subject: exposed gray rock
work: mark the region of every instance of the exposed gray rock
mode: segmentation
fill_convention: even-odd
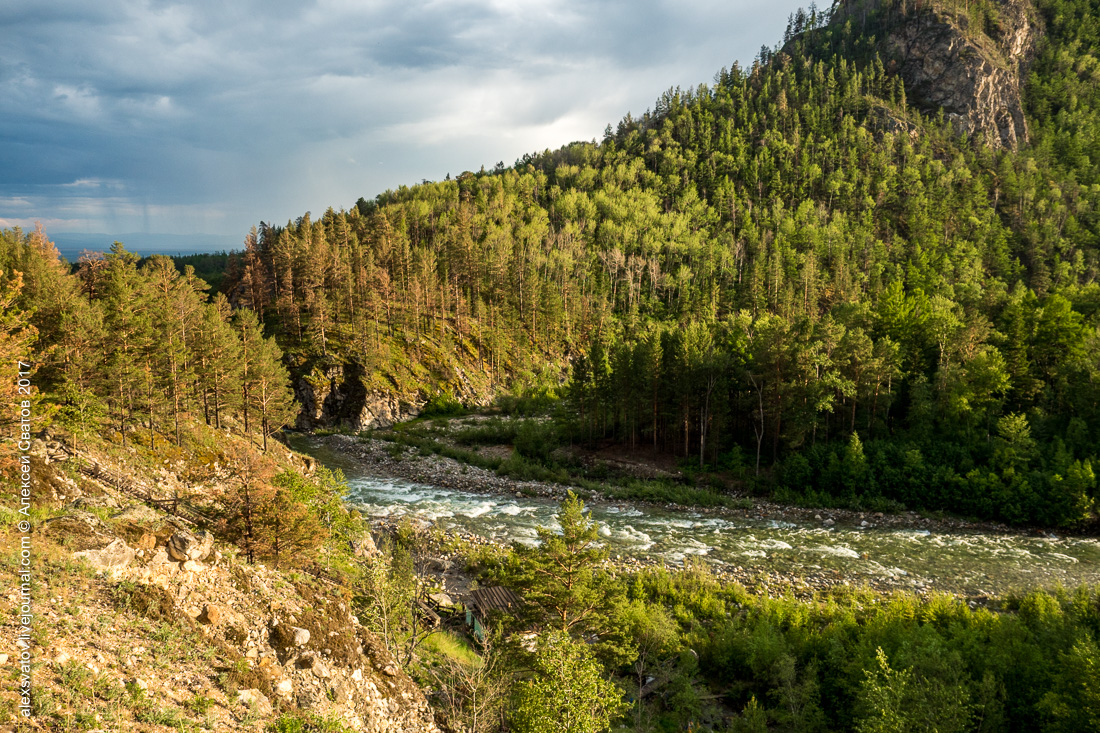
[[[362,368],[355,364],[348,364],[316,369],[310,375],[299,378],[295,385],[295,390],[302,408],[297,419],[297,426],[302,429],[343,426],[355,431],[388,427],[396,423],[416,417],[419,413],[419,406],[392,393],[368,392],[365,386]]]
[[[135,552],[120,538],[116,538],[105,547],[98,550],[81,551],[74,553],[74,558],[83,558],[94,567],[101,570],[110,571],[126,568],[135,559]]]
[[[173,559],[180,562],[205,560],[210,554],[213,548],[214,539],[211,533],[204,531],[197,535],[185,530],[180,530],[170,537],[166,546],[167,553]]]
[[[907,15],[896,20],[883,37],[883,49],[887,70],[898,73],[904,81],[908,102],[931,115],[941,109],[957,131],[996,148],[1015,149],[1029,138],[1021,96],[1022,71],[1034,47],[1037,33],[1028,16],[1027,5],[1020,0],[996,0],[997,22],[986,29],[971,28],[968,16],[958,6],[955,13],[947,8],[912,5]],[[850,0],[842,5],[834,17],[834,22],[845,22],[850,18],[857,30],[865,8],[879,4],[875,1]],[[913,132],[905,121],[884,115],[885,129],[896,132]]]
[[[239,690],[237,699],[238,703],[256,711],[260,716],[267,716],[271,714],[273,710],[271,703],[259,690],[253,689]]]
[[[429,594],[429,599],[440,608],[452,608],[455,604],[451,597],[445,593]]]
[[[292,627],[293,637],[293,641],[296,646],[305,646],[310,641],[310,632],[306,629],[298,627]]]

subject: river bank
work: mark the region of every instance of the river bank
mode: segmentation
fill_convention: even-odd
[[[522,481],[436,454],[424,455],[414,448],[378,439],[339,434],[332,434],[313,438],[331,449],[355,458],[381,477],[397,477],[420,483],[468,492],[535,497],[560,500],[576,488],[562,484],[537,481]],[[809,508],[778,504],[757,498],[742,500],[751,503],[752,507],[702,507],[682,504],[609,499],[598,492],[578,492],[586,497],[586,502],[659,506],[665,510],[698,512],[707,515],[813,523],[829,526],[837,525],[954,532],[960,531],[1005,534],[1020,534],[1002,523],[973,521],[950,517],[922,515],[916,512],[893,514],[835,509]],[[1029,531],[1036,536],[1052,536],[1049,532],[1037,529]]]
[[[703,563],[719,578],[773,596],[789,593],[802,598],[841,588],[865,588],[878,592],[903,591],[925,594],[937,591],[950,592],[980,605],[990,597],[1037,588],[1100,583],[1100,545],[1095,540],[1013,532],[1002,526],[907,514],[877,516],[871,513],[812,510],[758,502],[744,508],[693,507],[606,499],[596,494],[584,497],[608,544],[609,562],[624,572],[661,565],[676,567],[686,563]],[[406,516],[437,526],[469,548],[536,543],[538,527],[554,527],[557,504],[570,487],[545,482],[519,481],[425,451],[381,440],[333,435],[296,437],[297,448],[346,473],[353,501],[377,524],[386,525]]]

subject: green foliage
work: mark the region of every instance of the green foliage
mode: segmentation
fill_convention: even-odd
[[[425,404],[420,412],[420,417],[426,418],[447,417],[455,417],[464,415],[467,411],[461,403],[448,393],[439,393],[431,397]]]
[[[269,733],[347,733],[351,730],[339,720],[324,717],[311,713],[284,713],[264,729]]]
[[[187,708],[194,714],[200,716],[204,716],[216,705],[216,701],[212,698],[201,694],[196,694],[186,704]]]
[[[295,471],[286,471],[276,476],[272,482],[275,487],[285,491],[285,503],[302,505],[322,529],[329,544],[330,551],[338,555],[353,541],[357,541],[366,529],[365,524],[358,512],[350,511],[346,503],[348,489],[342,471],[319,467],[309,478]]]
[[[859,691],[857,705],[861,715],[855,729],[860,733],[901,733],[905,731],[922,731],[952,733],[968,730],[973,713],[966,687],[941,680],[916,677],[910,670],[893,670],[880,647],[876,654],[877,667],[866,671],[866,678]]]
[[[603,676],[600,666],[584,643],[575,641],[563,632],[551,631],[539,637],[531,662],[532,676],[516,683],[509,712],[512,728],[520,733],[598,733],[606,730],[625,709],[620,690]]]
[[[223,294],[207,301],[207,286],[189,265],[179,270],[169,258],[160,255],[141,260],[116,242],[108,254],[83,257],[71,274],[41,230],[28,235],[17,229],[0,232],[0,298],[6,302],[8,285],[4,270],[15,265],[31,285],[20,294],[21,300],[35,305],[31,323],[38,335],[37,353],[23,353],[39,365],[35,386],[57,409],[51,410],[79,441],[92,434],[104,434],[125,444],[134,439],[152,447],[170,441],[179,446],[184,438],[181,424],[198,415],[217,430],[233,427],[267,447],[268,438],[291,420],[289,377],[273,339],[264,339],[256,313],[234,310]],[[31,333],[24,328],[18,340],[28,346]]]
[[[549,462],[551,454],[559,445],[559,438],[557,430],[552,422],[533,420],[523,420],[515,431],[514,445],[515,451],[522,457],[542,463]]]
[[[1042,697],[1040,706],[1049,717],[1048,730],[1057,731],[1072,731],[1095,730],[1100,726],[1100,650],[1094,640],[1086,636],[1060,655],[1060,664],[1057,672],[1055,688]]]
[[[848,505],[923,506],[1009,521],[1072,525],[1094,517],[1087,471],[1070,478],[1066,466],[1100,459],[1099,340],[1100,150],[1100,52],[1090,0],[1041,0],[1037,7],[1047,29],[1024,89],[1032,143],[1017,151],[995,150],[957,136],[952,126],[912,108],[878,38],[906,15],[935,12],[959,25],[994,58],[1003,20],[997,2],[846,5],[796,14],[781,51],[764,50],[751,68],[722,69],[711,84],[666,91],[643,116],[625,118],[600,141],[522,157],[514,166],[387,192],[354,208],[259,230],[240,259],[235,287],[307,372],[340,358],[375,388],[453,395],[458,380],[497,392],[502,412],[527,416],[557,411],[556,442],[606,442],[671,453],[786,497]],[[534,477],[556,443],[525,429],[507,473]],[[1033,446],[990,441],[1008,416],[1026,420]],[[1072,425],[1075,437],[1060,458],[1054,440]],[[845,450],[857,432],[864,458]]]
[[[1097,708],[1096,634],[1100,631],[1100,589],[1081,588],[1073,592],[1034,592],[991,602],[998,612],[972,608],[951,596],[880,595],[843,589],[807,601],[750,594],[738,585],[719,582],[702,563],[675,570],[655,568],[619,575],[588,572],[600,559],[585,542],[593,533],[578,500],[563,503],[560,533],[544,532],[544,548],[515,548],[510,556],[481,565],[486,580],[522,590],[530,618],[543,620],[543,628],[561,627],[560,619],[578,619],[568,628],[602,664],[602,675],[617,677],[628,693],[634,730],[713,728],[725,717],[734,730],[863,730],[867,731],[1090,730]],[[512,710],[543,695],[542,719],[551,719],[561,700],[548,691],[569,689],[559,680],[536,687],[548,673],[539,671],[531,678],[520,672],[516,687],[528,697],[513,697]],[[572,562],[577,572],[570,576],[559,569],[570,567],[572,546],[585,562]],[[516,660],[527,660],[522,651],[512,650]]]
[[[585,630],[600,629],[608,608],[607,594],[599,588],[605,574],[597,569],[597,565],[607,554],[598,541],[598,525],[584,514],[584,503],[570,491],[557,516],[560,531],[542,527],[538,529],[539,546],[535,548],[517,548],[515,556],[514,582],[524,591],[524,597],[545,611],[547,623],[564,632],[580,633]]]

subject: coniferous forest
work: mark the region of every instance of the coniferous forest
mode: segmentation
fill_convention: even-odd
[[[333,365],[353,376],[361,392],[392,394],[415,403],[453,399],[483,403],[505,392],[559,400],[557,441],[606,442],[678,456],[705,469],[733,469],[748,489],[819,503],[871,500],[1017,523],[1072,525],[1093,518],[1100,428],[1100,97],[1095,9],[1089,0],[1044,0],[1025,9],[1040,32],[1020,78],[1029,139],[1014,149],[982,135],[969,139],[943,112],[914,105],[877,37],[926,13],[948,18],[978,44],[994,42],[1013,3],[963,4],[843,3],[831,12],[798,11],[776,48],[763,47],[751,66],[722,69],[710,84],[664,92],[652,110],[607,127],[600,142],[579,142],[438,182],[405,187],[279,226],[261,223],[228,261],[215,298],[195,272],[161,257],[140,262],[121,246],[64,268],[42,232],[5,231],[0,259],[8,297],[32,328],[17,331],[45,353],[40,377],[59,391],[61,413],[109,415],[122,436],[130,424],[176,436],[180,412],[200,411],[205,423],[220,427],[226,410],[270,434],[292,421],[290,385],[325,382]]]
[[[781,46],[762,49],[752,66],[722,69],[710,84],[664,92],[652,110],[609,127],[600,142],[579,142],[493,168],[394,191],[280,226],[260,223],[230,267],[225,288],[233,305],[254,311],[287,352],[293,373],[322,380],[326,365],[351,364],[363,374],[364,387],[419,399],[512,391],[551,393],[568,402],[571,440],[611,440],[690,458],[703,467],[738,467],[763,489],[830,502],[865,497],[1018,523],[1073,524],[1092,516],[1100,427],[1100,139],[1096,7],[1087,0],[1042,0],[1032,11],[1043,28],[1021,90],[1031,139],[1015,150],[963,134],[939,111],[918,109],[875,38],[903,20],[938,11],[956,20],[973,38],[990,40],[1011,4],[843,4],[831,16],[814,8],[794,15]]]
[[[522,460],[550,462],[558,445],[613,449],[673,460],[684,481],[744,502],[751,493],[791,504],[932,511],[1047,530],[1096,532],[1100,465],[1100,24],[1099,0],[850,0],[793,14],[781,43],[697,86],[663,92],[651,110],[608,126],[601,138],[385,193],[279,225],[261,222],[230,255],[138,258],[122,245],[66,263],[41,229],[0,231],[0,357],[9,368],[33,357],[34,397],[18,397],[14,379],[0,386],[10,403],[33,400],[36,418],[62,431],[67,451],[97,456],[211,488],[201,517],[232,550],[234,587],[256,593],[245,567],[264,562],[286,572],[278,593],[316,581],[293,625],[353,614],[390,657],[367,677],[414,680],[428,691],[436,722],[453,731],[883,731],[1096,730],[1100,722],[1100,604],[1096,588],[1034,590],[970,599],[918,590],[887,595],[847,585],[749,588],[688,559],[677,569],[618,563],[575,493],[532,544],[501,547],[394,523],[372,537],[340,478],[279,446],[288,426],[315,427],[319,394],[390,398],[434,417],[490,405],[536,418],[463,427],[470,444],[499,431]],[[310,631],[278,622],[235,641],[204,607],[180,622],[168,596],[142,611],[137,587],[76,563],[66,542],[43,533],[60,560],[50,566],[104,592],[95,613],[120,625],[137,612],[149,638],[177,638],[171,624],[224,641],[206,662],[244,639],[279,638],[302,649],[273,658],[223,656],[219,675],[185,706],[198,718],[220,704],[227,720],[255,730],[257,706],[242,708],[238,692],[270,693],[268,731],[346,731],[309,708],[353,698],[327,683],[338,630],[319,625],[306,663]],[[946,64],[979,63],[1023,111],[1008,137],[930,103],[895,46],[909,29],[936,26],[959,35]],[[521,595],[524,602],[485,618],[489,633],[428,629],[430,591],[458,557],[466,580]],[[88,684],[91,711],[133,705],[132,720],[186,730],[184,719],[158,717],[135,681]],[[59,498],[33,517],[39,526],[92,506],[100,530],[134,515]],[[428,456],[427,420],[390,431],[385,454],[397,462],[409,446]],[[44,703],[37,710],[54,730],[98,719]],[[62,688],[90,678],[67,658],[43,663]],[[76,461],[51,468],[44,438],[34,471],[77,481]],[[306,677],[315,696],[277,697],[275,682]],[[364,680],[360,635],[336,650]],[[153,552],[175,538],[176,526],[159,536],[134,533]],[[14,475],[10,440],[0,444],[0,471]],[[498,468],[506,461],[470,451],[471,465]],[[1016,18],[1035,32],[1016,45]]]

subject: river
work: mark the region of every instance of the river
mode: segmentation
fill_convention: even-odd
[[[948,591],[971,596],[989,596],[1035,588],[1100,583],[1100,541],[1093,538],[1044,534],[967,532],[851,526],[785,521],[667,509],[619,502],[592,504],[588,510],[612,556],[676,564],[691,556],[745,576],[757,572],[796,578],[841,577],[855,585]],[[548,499],[461,491],[372,474],[372,468],[311,438],[296,438],[294,447],[312,455],[330,468],[343,470],[350,490],[349,501],[371,518],[416,517],[452,532],[473,534],[499,542],[538,543],[538,527],[556,528],[557,503]]]

